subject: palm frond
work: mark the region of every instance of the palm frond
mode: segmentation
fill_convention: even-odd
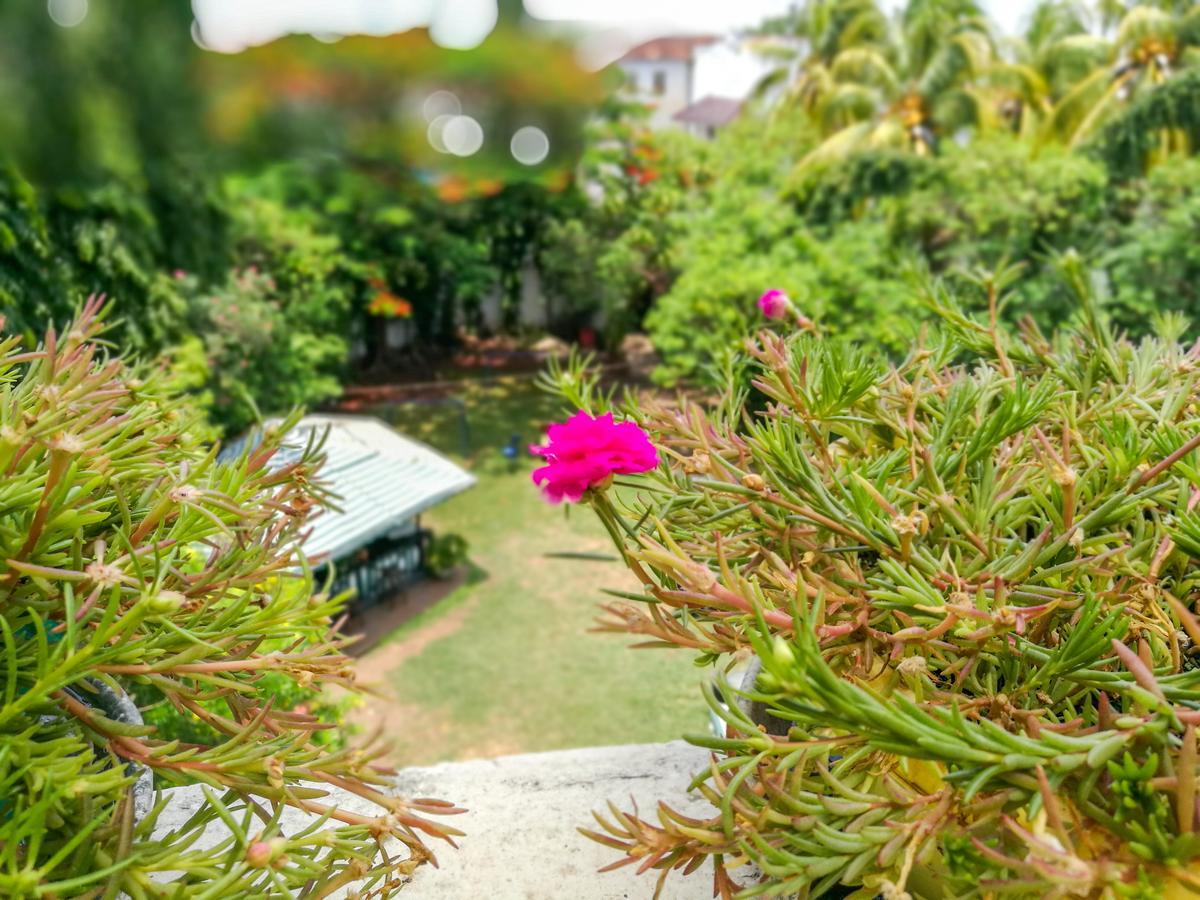
[[[1181,46],[1190,48],[1200,46],[1200,5],[1194,5],[1190,10],[1180,17],[1177,24],[1177,40]]]
[[[801,71],[788,93],[787,104],[810,110],[817,108],[823,98],[833,90],[836,83],[829,69],[820,63],[815,63]]]
[[[1008,91],[1027,103],[1039,103],[1050,94],[1050,88],[1042,74],[1033,65],[1012,63],[994,63],[985,71],[986,81],[991,85]]]
[[[1089,113],[1106,95],[1112,84],[1111,74],[1106,67],[1097,69],[1076,84],[1056,103],[1048,126],[1050,133],[1047,137],[1055,136],[1067,142],[1072,139],[1079,125]]]
[[[1161,159],[1173,152],[1193,152],[1200,147],[1200,67],[1179,74],[1138,98],[1102,127],[1089,142],[1088,151],[1103,161],[1116,178],[1125,178],[1139,176],[1155,158]]]
[[[879,89],[863,84],[852,83],[839,85],[823,99],[818,115],[822,131],[828,133],[871,118],[878,115],[884,103],[884,98]]]
[[[777,88],[787,83],[792,75],[791,68],[787,66],[779,66],[770,70],[757,81],[750,92],[750,99],[759,100],[764,98]]]
[[[885,57],[874,48],[866,47],[858,47],[845,50],[838,54],[830,68],[834,81],[845,82],[853,81],[881,88],[889,95],[895,95],[899,86],[899,76]]]
[[[1115,42],[1117,46],[1127,50],[1148,41],[1173,42],[1177,35],[1178,25],[1176,19],[1167,12],[1159,8],[1146,5],[1132,7],[1124,17],[1118,27]]]
[[[1035,7],[1024,33],[1024,39],[1034,52],[1057,43],[1068,36],[1087,32],[1086,13],[1078,3],[1055,0],[1044,0]]]
[[[917,92],[923,97],[932,98],[954,86],[959,80],[984,70],[989,66],[992,55],[992,43],[987,35],[972,30],[959,33],[940,47],[920,76],[917,85]]]
[[[1134,70],[1111,80],[1105,91],[1080,122],[1072,134],[1069,145],[1073,147],[1083,143],[1102,123],[1116,112],[1124,90],[1140,73]]]
[[[940,132],[951,135],[964,128],[985,127],[998,123],[998,118],[988,113],[994,104],[989,104],[982,93],[975,89],[965,87],[957,90],[945,92],[938,96],[931,110],[931,116]]]
[[[1114,46],[1108,41],[1098,36],[1089,34],[1069,35],[1046,47],[1033,63],[1047,80],[1052,94],[1057,97],[1069,92],[1071,88],[1097,68],[1111,64],[1114,56]]]
[[[811,173],[817,169],[830,163],[843,161],[867,144],[875,128],[874,123],[867,121],[856,123],[840,130],[829,137],[804,156],[794,167],[792,177],[794,183],[800,183]]]

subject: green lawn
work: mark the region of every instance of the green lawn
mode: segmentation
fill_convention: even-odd
[[[702,674],[684,651],[628,649],[635,639],[621,635],[588,633],[598,613],[602,587],[633,588],[632,578],[618,562],[548,559],[549,552],[612,552],[607,536],[588,508],[553,507],[541,500],[528,475],[536,462],[525,454],[514,468],[503,458],[500,450],[514,432],[525,444],[538,439],[546,422],[563,417],[560,402],[539,392],[528,378],[512,378],[485,384],[466,384],[458,395],[464,406],[411,404],[380,411],[402,432],[425,441],[468,465],[479,478],[478,486],[429,513],[424,521],[436,530],[458,532],[469,540],[476,578],[396,632],[368,655],[393,689],[403,726],[387,736],[398,745],[398,760],[408,764],[579,746],[666,740],[706,729],[706,710],[697,687]],[[389,664],[386,659],[402,644],[420,648]],[[471,448],[463,448],[462,412],[469,422]]]

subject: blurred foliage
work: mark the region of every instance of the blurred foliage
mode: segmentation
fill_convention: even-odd
[[[898,349],[925,317],[910,288],[914,272],[929,271],[961,284],[979,269],[1014,263],[1018,268],[1003,316],[1013,321],[1029,315],[1044,329],[1053,329],[1070,319],[1076,302],[1055,272],[1054,259],[1070,250],[1081,254],[1094,274],[1111,285],[1114,323],[1136,335],[1146,334],[1158,310],[1195,311],[1195,255],[1189,243],[1196,223],[1195,159],[1177,160],[1131,178],[1112,172],[1094,155],[1051,144],[1040,148],[1005,132],[975,138],[968,146],[947,145],[933,158],[873,149],[796,174],[790,164],[812,145],[802,131],[749,117],[702,150],[720,160],[715,177],[657,231],[672,243],[663,253],[673,264],[671,283],[654,302],[645,323],[665,361],[658,375],[665,381],[698,376],[745,336],[758,315],[753,299],[767,288],[782,287],[827,334],[876,339],[886,348]]]
[[[1115,174],[1122,177],[1134,177],[1146,170],[1151,159],[1168,157],[1174,147],[1200,148],[1200,69],[1192,69],[1165,83],[1158,89],[1140,98],[1108,123],[1091,142],[1089,148]],[[1200,30],[1200,15],[1196,15],[1197,27]]]
[[[305,36],[292,36],[231,56],[207,54],[202,59],[203,78],[212,91],[207,123],[220,140],[240,149],[246,160],[268,162],[292,155],[295,146],[352,160],[401,160],[461,184],[465,196],[487,196],[490,183],[526,182],[553,187],[573,166],[582,148],[582,123],[588,109],[602,98],[603,81],[580,66],[569,43],[533,35],[502,22],[481,45],[467,53],[442,50],[421,29],[383,37],[352,36],[327,45]],[[421,103],[433,90],[449,90],[458,97],[463,111],[482,125],[486,139],[479,153],[467,157],[440,154],[431,147]],[[550,136],[550,155],[544,163],[532,168],[515,162],[509,151],[509,138],[518,128],[534,124]]]
[[[658,376],[666,380],[697,375],[751,330],[758,313],[746,286],[783,287],[810,317],[818,318],[830,332],[858,337],[872,336],[893,347],[903,338],[916,306],[896,274],[905,248],[889,245],[886,224],[876,218],[846,221],[831,229],[800,217],[781,189],[794,153],[803,152],[805,132],[792,124],[778,122],[764,131],[754,121],[745,121],[726,131],[711,150],[715,175],[678,222],[683,234],[671,257],[677,265],[678,277],[647,317],[647,327],[665,361]],[[837,168],[830,177],[840,177],[845,171]]]
[[[198,292],[190,298],[188,319],[194,332],[202,338],[207,369],[206,390],[214,420],[233,433],[261,419],[261,411],[274,412],[319,402],[341,392],[338,374],[346,358],[346,342],[336,334],[305,326],[304,315],[311,312],[304,303],[289,304],[296,299],[271,276],[253,267],[232,272],[227,281],[210,290]]]
[[[120,179],[90,187],[67,187],[39,190],[10,166],[0,168],[0,311],[6,315],[11,328],[31,336],[50,322],[64,323],[88,294],[105,293],[122,298],[119,321],[114,324],[111,338],[132,352],[151,355],[179,337],[185,305],[167,269],[161,232],[146,195]]]
[[[578,67],[567,45],[518,30],[509,14],[481,49],[467,54],[441,50],[422,32],[326,44],[297,36],[235,56],[204,52],[193,42],[189,10],[133,1],[126,7],[94,5],[78,28],[58,28],[37,3],[0,6],[0,100],[0,139],[11,162],[0,174],[0,311],[31,338],[48,321],[64,321],[90,293],[108,294],[121,317],[108,334],[119,348],[186,367],[188,388],[221,431],[235,431],[255,419],[335,397],[353,365],[388,365],[387,320],[370,303],[383,292],[412,319],[413,352],[454,345],[462,328],[516,327],[523,281],[545,228],[572,190],[570,170],[580,147],[581,120],[601,83]],[[468,161],[432,152],[420,104],[433,89],[452,89],[489,131],[484,151]],[[535,123],[551,136],[551,155],[541,166],[520,166],[498,136]],[[498,319],[485,314],[485,299],[499,295]]]
[[[1022,36],[999,39],[970,0],[914,0],[893,17],[872,0],[812,0],[766,27],[765,51],[780,63],[734,123],[711,141],[645,128],[645,110],[578,67],[566,44],[521,30],[510,3],[492,37],[470,54],[442,51],[420,30],[384,38],[352,37],[330,44],[297,35],[235,55],[203,52],[191,38],[189,12],[131,0],[129,9],[97,6],[77,29],[56,28],[37,4],[0,8],[0,138],[16,163],[0,180],[0,300],[12,326],[34,334],[47,319],[63,320],[91,292],[112,295],[122,319],[110,333],[117,345],[148,357],[187,358],[197,400],[226,431],[298,404],[324,403],[351,375],[446,351],[466,333],[523,332],[532,287],[540,287],[549,331],[571,340],[592,329],[611,348],[630,330],[649,329],[664,359],[662,380],[697,377],[736,346],[753,320],[752,297],[771,286],[784,288],[827,334],[875,338],[895,350],[922,321],[908,285],[913,271],[929,270],[953,280],[1006,261],[1021,266],[1003,315],[1051,328],[1068,317],[1072,302],[1046,262],[1073,249],[1110,284],[1115,322],[1141,333],[1156,307],[1187,308],[1190,289],[1159,290],[1151,260],[1164,259],[1177,283],[1191,278],[1186,235],[1193,200],[1186,180],[1157,173],[1192,152],[1200,17],[1188,4],[1094,5],[1042,2]],[[434,90],[450,90],[485,129],[485,149],[468,160],[434,152],[422,103]],[[501,136],[533,123],[551,134],[551,157],[535,168],[516,164]]]
[[[1159,312],[1176,311],[1195,317],[1200,308],[1200,243],[1196,238],[1200,231],[1200,159],[1155,168],[1147,180],[1127,183],[1118,193],[1121,216],[1105,225],[1103,248],[1096,256],[1100,269],[1107,274],[1113,316],[1130,328],[1144,329],[1146,320]]]
[[[580,178],[587,193],[547,226],[537,260],[547,293],[559,305],[559,312],[577,325],[599,317],[609,344],[616,344],[626,332],[637,329],[657,298],[670,287],[677,274],[674,254],[686,235],[686,221],[713,175],[708,145],[677,132],[652,133],[644,127],[644,111],[615,99],[606,104],[590,131],[588,151],[581,164]]]
[[[766,288],[782,288],[830,334],[873,338],[897,349],[922,318],[909,286],[915,272],[932,271],[960,283],[978,269],[1014,263],[1020,271],[1002,315],[1014,320],[1028,315],[1047,330],[1065,322],[1075,306],[1049,263],[1068,250],[1082,254],[1095,279],[1110,283],[1115,324],[1144,335],[1157,309],[1189,309],[1193,291],[1158,287],[1190,278],[1191,249],[1179,245],[1166,264],[1171,280],[1158,277],[1151,261],[1176,241],[1185,242],[1193,204],[1187,178],[1161,171],[1189,172],[1196,141],[1196,63],[1200,58],[1200,9],[1189,3],[1108,4],[1041,3],[1022,36],[998,40],[970,0],[914,0],[891,17],[873,0],[811,0],[764,31],[801,40],[775,47],[782,66],[762,81],[757,101],[710,145],[675,146],[665,166],[678,166],[699,155],[712,161],[713,178],[690,199],[681,191],[659,207],[653,225],[663,277],[652,291],[645,324],[664,358],[661,380],[700,376],[739,343],[756,316],[752,300]],[[608,189],[594,209],[608,212],[608,234],[634,233],[643,207]],[[648,308],[639,284],[608,279],[599,302],[634,311]],[[619,241],[598,244],[596,257],[617,252]],[[589,243],[577,230],[567,233],[573,245],[585,250]],[[626,256],[626,279],[639,262]]]

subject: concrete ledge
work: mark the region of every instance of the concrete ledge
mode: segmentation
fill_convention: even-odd
[[[621,900],[652,897],[657,874],[633,875],[632,866],[601,875],[596,870],[619,859],[618,853],[583,837],[575,829],[594,825],[592,810],[603,810],[609,799],[625,810],[633,797],[643,815],[651,818],[661,799],[688,815],[711,815],[713,807],[685,791],[693,775],[708,764],[708,752],[680,742],[578,749],[436,765],[400,771],[396,779],[397,794],[412,797],[440,797],[470,810],[451,821],[466,834],[457,851],[439,842],[431,843],[441,867],[423,866],[402,893],[409,900],[560,900]],[[712,878],[704,868],[687,878],[672,876],[661,896],[665,900],[706,900],[712,896]],[[171,802],[155,829],[159,834],[185,821],[204,798],[197,787],[170,790]],[[329,801],[342,808],[374,813],[365,800],[333,790]],[[307,816],[297,813],[284,816],[285,832],[301,825]],[[215,843],[218,834],[204,835]]]
[[[600,875],[596,870],[618,859],[620,854],[580,835],[575,829],[595,825],[591,811],[604,809],[608,799],[627,809],[631,795],[644,815],[651,815],[661,799],[687,814],[710,815],[713,807],[685,792],[693,775],[708,764],[708,752],[677,741],[665,744],[615,746],[522,755],[404,770],[397,777],[397,791],[404,796],[442,796],[470,809],[454,823],[466,833],[459,850],[438,851],[439,869],[424,866],[404,893],[412,900],[460,900],[477,896],[505,900],[619,900],[652,897],[657,875],[634,876],[633,866]],[[712,896],[711,878],[701,871],[686,879],[672,878],[661,896],[665,900],[706,900]]]

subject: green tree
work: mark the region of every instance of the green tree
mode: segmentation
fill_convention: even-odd
[[[1089,10],[1075,0],[1044,0],[1034,8],[1024,34],[1003,42],[1000,55],[987,70],[985,80],[991,89],[1000,116],[1021,138],[1034,142],[1043,138],[1056,103],[1109,55],[1109,42],[1091,30]]]
[[[1139,4],[1127,9],[1118,22],[1106,55],[1058,100],[1048,126],[1055,136],[1074,147],[1092,139],[1106,123],[1111,121],[1130,103],[1146,97],[1200,61],[1200,8],[1192,4],[1164,2],[1158,4]],[[1191,151],[1186,136],[1173,129],[1163,129],[1157,134],[1159,157]],[[1197,118],[1193,110],[1191,122]]]
[[[897,20],[889,20],[874,3],[863,0],[823,0],[809,5],[799,18],[801,32],[813,44],[810,56],[802,63],[787,96],[808,111],[826,137],[800,164],[802,168],[844,157],[847,153],[867,148],[903,148],[924,156],[936,153],[940,142],[962,130],[987,124],[988,112],[975,79],[990,66],[996,51],[992,34],[979,6],[970,0],[915,0],[906,6]]]

